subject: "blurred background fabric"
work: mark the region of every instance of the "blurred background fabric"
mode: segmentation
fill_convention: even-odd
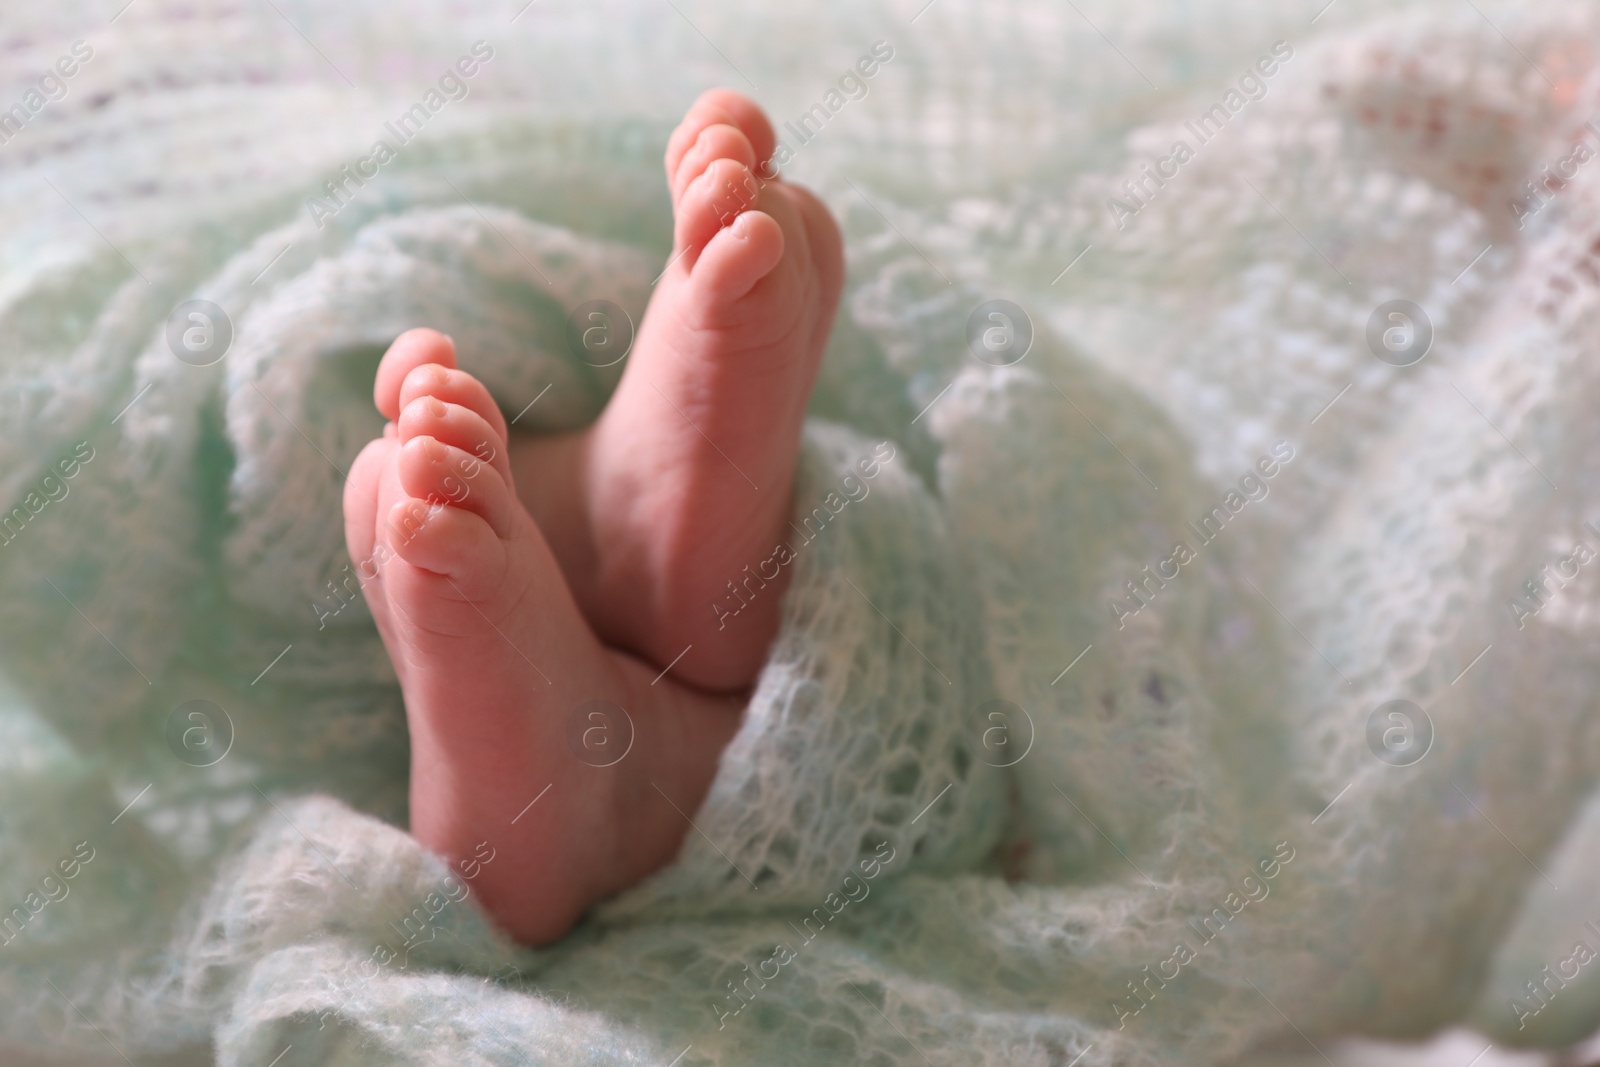
[[[350,3],[115,1],[8,7],[0,38],[0,1049],[17,1062],[871,1064],[1405,1063],[1495,1067],[1584,1059],[1600,1012],[1600,817],[1595,693],[1600,682],[1599,455],[1600,19],[1568,2],[864,2],[827,8],[686,2]],[[661,150],[694,95],[720,83],[760,101],[790,151],[783,174],[819,190],[845,229],[851,277],[808,427],[795,503],[806,512],[879,440],[898,449],[875,492],[798,564],[780,639],[679,860],[541,951],[513,947],[470,905],[470,881],[404,836],[407,751],[401,698],[342,545],[342,471],[378,427],[370,375],[387,341],[412,324],[443,328],[521,428],[567,430],[595,416],[616,378],[569,344],[568,313],[586,300],[610,299],[637,320],[672,242]],[[1028,344],[987,359],[976,341],[997,298],[1021,308]],[[844,906],[835,890],[883,848],[870,896]]]

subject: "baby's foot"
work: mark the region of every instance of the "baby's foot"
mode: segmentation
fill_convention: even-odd
[[[415,329],[400,337],[385,356],[375,386],[377,405],[391,423],[359,454],[347,482],[344,504],[348,550],[359,565],[367,598],[403,688],[412,748],[410,826],[418,840],[451,861],[469,859],[484,842],[494,855],[472,883],[489,911],[517,939],[541,943],[558,937],[596,900],[631,884],[670,860],[688,828],[680,811],[695,811],[709,786],[721,750],[738,726],[738,706],[663,679],[651,685],[659,669],[603,647],[580,613],[547,542],[518,499],[508,464],[505,421],[482,384],[455,368],[453,344],[441,334]],[[597,699],[625,708],[635,733],[626,759],[602,769],[583,761],[567,740],[582,706]]]
[[[734,690],[750,683],[774,634],[785,573],[770,570],[774,546],[784,538],[801,422],[841,289],[842,259],[838,231],[822,204],[804,190],[756,176],[774,148],[773,130],[752,102],[720,91],[698,100],[668,146],[667,169],[675,207],[677,252],[660,280],[618,391],[595,426],[581,434],[519,442],[509,455],[504,419],[480,383],[455,368],[453,345],[432,331],[414,330],[395,341],[380,367],[374,395],[390,425],[356,460],[345,491],[347,541],[403,689],[412,744],[411,823],[418,839],[452,861],[494,848],[474,883],[490,913],[521,941],[544,942],[561,935],[591,904],[659,868],[675,854],[738,721],[738,703],[694,689]],[[635,734],[626,759],[600,769],[579,758],[568,737],[593,701],[608,701],[626,710]]]
[[[777,179],[768,162],[775,146],[774,131],[755,103],[720,89],[701,96],[670,140],[665,163],[675,214],[675,252],[654,293],[619,387],[595,427],[577,439],[518,443],[512,461],[524,497],[553,541],[579,602],[601,635],[692,683],[714,691],[735,690],[752,682],[778,626],[778,605],[789,571],[773,558],[775,545],[785,539],[800,433],[808,398],[837,307],[843,272],[840,233],[824,205],[809,192]]]

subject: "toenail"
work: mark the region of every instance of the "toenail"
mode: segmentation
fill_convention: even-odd
[[[437,398],[429,395],[426,399],[426,405],[425,410],[428,415],[435,418],[441,418],[445,415],[447,410],[445,404]]]

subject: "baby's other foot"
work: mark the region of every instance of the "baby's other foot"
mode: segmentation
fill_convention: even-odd
[[[772,560],[776,544],[785,539],[802,421],[838,303],[843,271],[840,233],[826,208],[812,193],[778,179],[768,162],[776,144],[772,127],[754,102],[728,90],[700,96],[668,143],[665,165],[675,213],[675,252],[652,297],[623,377],[602,417],[579,444],[577,485],[565,497],[587,516],[584,549],[558,548],[579,601],[602,636],[672,670],[675,676],[712,691],[734,691],[751,683],[777,630],[779,601],[789,573]],[[532,444],[513,453],[515,475],[531,499],[562,446]]]
[[[708,789],[719,753],[738,725],[737,706],[664,680],[652,686],[657,669],[603,647],[585,621],[540,530],[519,501],[508,465],[505,421],[484,386],[456,368],[451,340],[430,330],[412,330],[397,339],[379,367],[376,404],[391,423],[357,458],[347,482],[344,506],[348,547],[404,693],[411,744],[410,818],[413,835],[452,862],[493,853],[472,884],[488,910],[514,937],[531,942],[553,941],[596,900],[639,880],[675,855],[688,824],[658,792],[692,812]],[[594,767],[567,743],[575,713],[595,699],[625,708],[635,734],[628,758],[608,767]]]

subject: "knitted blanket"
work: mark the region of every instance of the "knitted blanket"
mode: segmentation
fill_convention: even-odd
[[[1598,817],[1584,807],[1599,767],[1600,570],[1600,163],[1600,26],[1587,4],[1197,1],[1178,5],[869,2],[826,11],[771,5],[203,3],[139,0],[124,7],[73,2],[8,11],[0,118],[0,1046],[149,1063],[213,1057],[221,1064],[1198,1064],[1355,1033],[1406,1037],[1466,1019],[1499,1041],[1556,1045],[1580,1037],[1600,1013]],[[851,277],[807,425],[794,509],[807,523],[769,662],[677,860],[543,951],[514,947],[478,911],[472,884],[497,847],[448,868],[404,834],[407,748],[401,697],[343,546],[339,493],[351,458],[379,428],[369,389],[383,347],[413,324],[444,329],[520,430],[565,431],[595,417],[619,373],[572,342],[571,313],[597,299],[639,316],[671,244],[660,152],[695,91],[720,82],[754,94],[777,121],[784,172],[820,190],[845,227]]]

